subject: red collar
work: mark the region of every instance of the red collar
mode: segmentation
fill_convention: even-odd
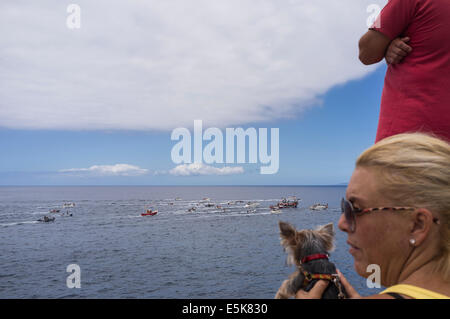
[[[326,254],[314,254],[305,257],[301,259],[301,263],[303,264],[313,260],[322,259],[328,259],[328,255]]]

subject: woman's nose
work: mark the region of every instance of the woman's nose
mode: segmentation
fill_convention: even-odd
[[[341,214],[341,215],[338,222],[338,227],[341,231],[346,232],[350,232],[350,227],[344,215],[345,214]]]

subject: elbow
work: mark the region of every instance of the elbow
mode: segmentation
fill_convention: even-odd
[[[383,58],[383,56],[375,56],[369,53],[365,50],[360,48],[359,55],[359,60],[365,65],[369,65],[374,64],[380,62]]]
[[[360,52],[359,55],[359,60],[365,65],[370,65],[374,63],[368,58],[368,56]]]

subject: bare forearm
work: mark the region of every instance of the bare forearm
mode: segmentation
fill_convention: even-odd
[[[363,35],[359,41],[359,59],[363,64],[368,65],[380,62],[384,57],[388,46],[391,41],[388,37],[377,31],[370,30],[365,34]]]

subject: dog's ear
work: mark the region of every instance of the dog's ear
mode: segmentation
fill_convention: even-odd
[[[330,236],[334,237],[335,235],[333,224],[334,223],[329,223],[329,224],[321,226],[317,229],[319,232],[327,234]]]
[[[294,227],[290,224],[286,222],[279,221],[280,235],[283,239],[288,239],[286,240],[294,239],[295,237],[296,231]]]
[[[332,222],[328,224],[323,226],[320,226],[317,230],[320,235],[320,237],[323,241],[325,245],[325,249],[328,251],[332,251],[334,248],[334,238],[335,234]]]

